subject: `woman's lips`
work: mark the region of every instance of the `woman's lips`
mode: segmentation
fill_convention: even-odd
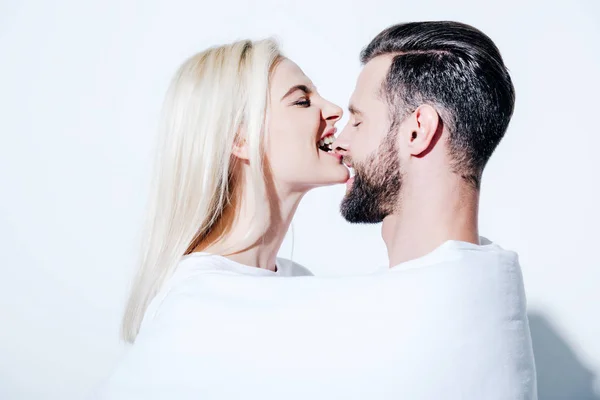
[[[337,128],[336,127],[332,127],[332,128],[325,130],[322,135],[321,138],[322,139],[328,136],[333,136],[337,132]]]
[[[335,158],[341,163],[343,156],[334,152],[335,151],[331,151],[329,152],[325,152],[326,154]]]

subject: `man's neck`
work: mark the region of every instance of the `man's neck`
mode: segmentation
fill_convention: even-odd
[[[478,214],[479,192],[471,188],[467,184],[457,180],[448,180],[426,187],[404,187],[396,212],[383,220],[382,235],[387,247],[390,267],[426,255],[447,241],[452,240],[468,242],[479,244],[478,221]]]

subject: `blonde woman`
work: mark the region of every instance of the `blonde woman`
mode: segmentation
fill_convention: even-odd
[[[172,80],[164,105],[154,180],[139,270],[130,295],[123,321],[123,339],[132,343],[141,339],[166,300],[190,276],[215,273],[245,276],[295,276],[311,274],[294,263],[277,263],[276,256],[301,198],[312,188],[346,182],[349,174],[340,157],[330,150],[342,109],[321,97],[311,81],[295,63],[282,56],[275,42],[264,40],[255,42],[243,41],[206,50],[185,61]]]

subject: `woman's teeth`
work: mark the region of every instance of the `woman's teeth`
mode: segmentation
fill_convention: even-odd
[[[333,135],[325,137],[318,142],[318,146],[322,151],[329,152],[333,150],[331,144],[335,141],[335,137]]]

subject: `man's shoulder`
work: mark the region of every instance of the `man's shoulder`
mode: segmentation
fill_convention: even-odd
[[[519,269],[518,254],[513,251],[507,250],[492,242],[482,237],[481,244],[476,244],[453,240],[448,240],[429,253],[421,257],[401,263],[391,268],[390,271],[397,272],[422,269],[427,271],[439,269],[452,269],[467,270],[473,268],[487,267],[490,270],[496,268],[504,269],[508,270],[513,269]]]
[[[522,274],[517,254],[511,251],[505,250],[491,242],[479,245],[460,242],[447,242],[433,252],[421,258],[391,268],[387,276],[393,284],[402,287],[418,287],[419,293],[427,293],[427,298],[443,299],[443,303],[439,303],[440,308],[451,310],[453,308],[474,318],[485,311],[488,316],[501,320],[511,316],[524,314],[526,302]]]

